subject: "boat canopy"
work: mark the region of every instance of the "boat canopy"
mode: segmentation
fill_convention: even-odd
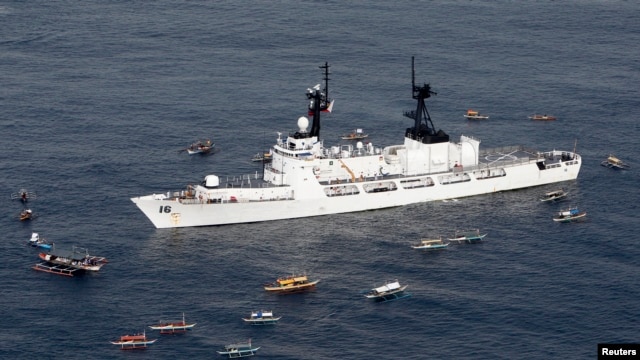
[[[387,283],[386,285],[373,289],[378,293],[383,293],[389,291],[395,290],[400,288],[400,285],[398,281],[394,281],[396,282]]]
[[[75,248],[71,251],[67,250],[52,250],[50,251],[50,255],[58,257],[68,258],[69,259],[79,261],[84,260],[87,256],[87,252],[82,252],[77,250],[77,248]]]

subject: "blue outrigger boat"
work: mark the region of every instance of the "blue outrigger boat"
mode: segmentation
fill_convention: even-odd
[[[456,231],[456,232],[453,238],[449,238],[448,240],[450,241],[463,242],[465,241],[469,243],[476,242],[477,242],[483,239],[488,234],[481,234],[478,228],[477,230],[463,231]]]
[[[230,358],[237,358],[253,356],[261,347],[253,347],[249,338],[248,342],[242,343],[237,343],[226,345],[223,351],[216,351],[221,355],[226,355]]]
[[[580,211],[577,207],[574,207],[569,209],[563,210],[557,213],[553,220],[556,222],[566,223],[581,220],[588,214],[584,211]]]
[[[44,239],[40,238],[38,233],[33,232],[31,237],[29,241],[29,245],[34,247],[38,247],[46,250],[50,250],[52,248],[53,244],[48,242]]]

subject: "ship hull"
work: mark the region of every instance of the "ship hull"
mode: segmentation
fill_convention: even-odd
[[[137,197],[131,199],[157,228],[189,227],[258,222],[319,216],[334,214],[356,212],[394,207],[424,202],[466,197],[538,186],[577,179],[581,164],[579,156],[575,155],[572,161],[560,162],[554,167],[542,169],[533,161],[502,168],[503,172],[501,176],[481,178],[479,171],[439,173],[411,176],[382,177],[373,181],[355,181],[349,184],[357,187],[356,194],[345,196],[331,196],[327,195],[330,184],[323,184],[311,177],[294,185],[276,188],[281,192],[285,191],[293,196],[276,199],[272,198],[264,200],[260,197],[255,200],[220,202],[215,203],[199,202],[183,202],[177,198],[163,199],[153,195]],[[411,188],[402,185],[414,179],[423,179],[428,176],[433,183],[428,186]],[[382,182],[393,183],[394,188],[389,191],[371,191],[366,188]],[[235,194],[232,198],[243,199],[243,192],[256,192],[256,189],[240,188],[229,192]],[[457,177],[465,176],[465,181],[456,182]]]

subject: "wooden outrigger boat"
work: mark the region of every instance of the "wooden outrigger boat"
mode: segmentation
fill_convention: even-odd
[[[557,117],[553,116],[544,114],[544,115],[535,114],[531,116],[529,116],[530,119],[538,121],[555,121]]]
[[[292,275],[290,276],[282,277],[277,279],[274,283],[268,284],[264,287],[265,291],[276,293],[291,293],[300,292],[308,290],[313,289],[320,280],[310,281],[306,275]]]
[[[581,220],[586,217],[587,213],[583,211],[581,211],[576,207],[571,207],[573,208],[566,209],[559,212],[552,219],[556,222],[566,223]]]
[[[410,295],[404,293],[404,291],[408,285],[401,285],[397,280],[393,280],[395,281],[390,281],[379,287],[374,288],[365,294],[365,297],[378,301],[388,301],[395,300],[401,298],[407,297]]]
[[[601,165],[607,167],[617,169],[621,169],[626,170],[630,168],[630,165],[627,164],[615,156],[610,154],[607,159],[601,162]]]
[[[483,239],[488,234],[480,234],[479,228],[475,230],[463,231],[456,231],[456,232],[453,238],[450,238],[447,240],[452,241],[461,242],[465,241],[470,243],[479,241]]]
[[[259,152],[252,157],[252,161],[255,162],[270,162],[272,159],[272,153],[268,152],[265,153]]]
[[[18,191],[18,192],[11,194],[11,198],[12,200],[19,199],[23,202],[27,202],[28,200],[35,199],[37,197],[35,192],[28,191],[28,190],[23,188]]]
[[[19,215],[19,219],[20,221],[24,221],[33,219],[33,211],[30,209],[23,209]]]
[[[412,245],[412,248],[422,250],[440,250],[445,249],[448,247],[449,243],[444,243],[441,237],[438,239],[422,239],[421,242],[415,245]]]
[[[146,349],[149,345],[155,343],[157,339],[150,340],[146,338],[146,333],[143,332],[142,334],[130,335],[125,335],[121,336],[119,340],[115,341],[111,341],[111,344],[118,345],[120,346],[122,350],[142,349]]]
[[[260,311],[256,311],[251,313],[250,317],[246,318],[243,318],[244,321],[253,325],[271,325],[276,324],[281,317],[275,317],[272,311],[266,311],[262,310]]]
[[[470,109],[469,108],[464,116],[464,117],[468,119],[477,120],[487,119],[490,117],[486,115],[481,115],[478,111]]]
[[[346,140],[359,140],[364,139],[368,137],[368,134],[364,133],[363,129],[359,128],[357,130],[356,128],[353,132],[341,136],[341,139]]]
[[[216,351],[221,355],[225,355],[231,358],[237,358],[253,356],[261,347],[253,347],[251,343],[251,338],[247,342],[230,344],[229,345],[225,345],[224,350],[220,351]]]
[[[545,202],[550,202],[555,201],[566,198],[567,194],[564,190],[560,189],[559,190],[555,190],[550,192],[545,193],[540,199],[540,201]]]
[[[94,272],[99,271],[107,262],[107,258],[89,255],[88,250],[84,248],[73,246],[71,251],[58,250],[53,245],[52,248],[48,253],[40,253],[39,257],[43,262],[33,265],[34,270],[69,276],[73,276],[76,271],[87,271]]]
[[[197,154],[205,154],[210,152],[215,146],[215,144],[211,142],[213,141],[206,139],[208,140],[200,140],[193,143],[187,148],[185,149],[190,155]]]
[[[29,244],[30,246],[42,248],[46,250],[50,250],[52,248],[53,244],[54,243],[50,243],[44,239],[39,237],[39,233],[33,232],[31,237],[29,240]]]
[[[150,325],[149,328],[160,331],[160,334],[167,334],[184,333],[193,328],[197,324],[195,323],[191,324],[187,324],[185,320],[185,316],[183,312],[182,316],[182,320],[164,322],[162,321],[159,323],[154,325]]]

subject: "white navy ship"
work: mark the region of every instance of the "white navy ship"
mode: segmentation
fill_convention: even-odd
[[[157,228],[205,226],[289,219],[387,208],[422,202],[459,198],[561,182],[577,179],[582,159],[575,151],[538,151],[518,146],[481,149],[479,139],[462,135],[457,142],[450,141],[448,134],[435,128],[424,101],[434,94],[429,84],[416,87],[414,68],[412,83],[413,97],[417,102],[417,109],[403,113],[414,122],[405,132],[403,144],[380,147],[371,142],[361,142],[325,147],[320,137],[320,118],[322,113],[330,111],[334,102],[328,97],[329,63],[319,67],[324,70],[324,89],[319,85],[307,90],[307,96],[310,101],[308,117],[300,117],[297,122],[298,130],[284,137],[280,134],[272,150],[272,161],[264,164],[263,174],[229,178],[212,174],[206,175],[201,184],[187,185],[185,189],[137,197],[131,199]]]

